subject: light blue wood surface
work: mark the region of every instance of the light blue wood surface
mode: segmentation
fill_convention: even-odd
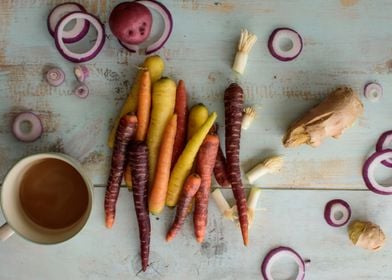
[[[325,280],[345,280],[350,279],[383,280],[392,279],[390,263],[391,242],[387,242],[385,247],[379,252],[371,252],[353,246],[347,235],[346,227],[332,228],[325,223],[323,216],[323,206],[331,199],[338,197],[350,202],[353,212],[353,219],[370,219],[382,227],[388,237],[392,234],[392,223],[387,213],[392,211],[392,206],[388,197],[380,197],[364,191],[343,191],[269,190],[263,191],[257,207],[255,222],[250,232],[250,244],[248,248],[243,246],[239,229],[230,221],[222,219],[213,201],[210,202],[209,222],[205,242],[200,246],[193,237],[191,219],[187,220],[183,230],[171,243],[166,243],[164,237],[172,218],[173,212],[167,209],[159,218],[151,217],[152,228],[151,261],[152,265],[145,274],[138,273],[140,267],[137,223],[134,215],[132,194],[124,189],[119,195],[117,221],[111,230],[107,230],[104,226],[102,203],[104,196],[104,188],[95,188],[95,201],[91,218],[84,230],[76,237],[61,245],[43,246],[35,245],[15,236],[0,245],[0,265],[1,279],[160,279],[164,280],[185,279],[199,279],[203,280],[218,279],[233,280],[244,279],[248,280],[261,279],[260,266],[265,254],[272,248],[283,245],[292,247],[305,259],[310,259],[311,263],[306,270],[306,279]],[[274,276],[278,279],[288,279],[296,271],[294,266],[283,267],[277,262]],[[231,196],[230,190],[226,190],[224,195]]]
[[[274,154],[284,154],[286,162],[280,175],[268,175],[258,182],[261,187],[286,189],[265,191],[259,206],[268,210],[257,214],[258,219],[251,232],[251,246],[247,249],[242,247],[239,232],[228,222],[221,220],[215,208],[211,205],[209,245],[196,245],[189,228],[172,244],[164,244],[163,235],[172,214],[168,212],[158,221],[153,222],[153,249],[156,258],[166,265],[160,268],[161,279],[260,279],[259,264],[267,251],[277,245],[290,245],[312,261],[306,279],[392,279],[390,264],[391,248],[389,244],[380,252],[370,253],[351,246],[344,229],[333,229],[325,225],[322,216],[323,206],[331,198],[347,198],[354,210],[354,217],[372,220],[383,227],[388,237],[391,233],[390,198],[374,195],[365,189],[360,172],[364,160],[373,150],[378,136],[392,126],[392,47],[392,2],[388,0],[297,0],[268,0],[227,1],[169,0],[165,2],[173,14],[175,23],[173,34],[164,48],[158,52],[166,61],[165,75],[186,81],[192,104],[203,102],[219,114],[218,121],[223,124],[223,91],[231,81],[238,81],[246,89],[246,103],[257,106],[258,117],[250,129],[243,134],[241,155],[243,171],[265,157]],[[92,94],[84,101],[71,94],[76,83],[72,73],[73,65],[60,57],[46,28],[46,18],[50,9],[62,1],[33,0],[0,0],[0,137],[0,182],[8,169],[21,157],[37,152],[62,151],[80,160],[97,186],[105,185],[110,154],[106,141],[110,126],[128,92],[138,64],[145,58],[125,52],[105,27],[109,35],[101,55],[87,64],[92,72],[88,84]],[[125,190],[121,193],[116,226],[111,232],[103,228],[103,189],[98,188],[93,216],[82,234],[69,242],[58,246],[44,247],[32,245],[16,237],[0,245],[0,279],[131,279],[136,273],[133,267],[138,250],[137,235],[130,196]],[[339,85],[351,86],[360,94],[366,109],[364,116],[338,140],[329,139],[319,148],[304,147],[288,150],[283,148],[280,140],[289,124]],[[267,40],[273,29],[281,26],[295,28],[304,38],[304,51],[294,62],[284,63],[276,60],[268,53]],[[11,122],[15,114],[26,109],[40,113],[46,131],[41,139],[30,144],[16,142],[10,131]],[[232,73],[231,66],[241,28],[247,28],[259,38],[251,53],[245,75],[240,77]],[[57,65],[66,72],[67,82],[59,88],[51,88],[44,82],[43,75],[47,65]],[[82,1],[88,11],[97,15],[106,23],[110,11],[119,1]],[[378,81],[384,86],[384,97],[380,103],[369,103],[362,95],[363,86],[369,81]],[[379,177],[390,178],[390,170],[383,169]],[[154,271],[137,277],[152,280]],[[307,188],[313,191],[287,190],[292,188]],[[327,191],[317,189],[337,189]]]

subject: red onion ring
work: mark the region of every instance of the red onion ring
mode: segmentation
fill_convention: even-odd
[[[55,30],[58,23],[64,16],[72,12],[86,12],[86,10],[81,4],[70,2],[66,2],[68,3],[63,3],[53,8],[48,17],[47,21],[47,25],[49,33],[55,38]],[[80,19],[76,19],[76,23],[71,30],[65,31],[63,33],[63,38],[62,38],[65,43],[72,43],[77,42],[86,36],[88,32],[90,24],[87,20]]]
[[[17,139],[24,142],[32,142],[38,139],[42,135],[43,131],[43,126],[41,121],[39,117],[35,114],[31,112],[25,112],[18,114],[14,120],[12,126],[12,132]],[[21,125],[25,122],[29,123],[31,127],[29,131],[25,132],[22,130]]]
[[[295,30],[288,28],[278,28],[273,31],[269,38],[268,45],[269,50],[272,56],[281,61],[287,62],[292,60],[296,58],[301,52],[303,48],[303,42],[301,36]],[[279,44],[282,38],[286,38],[290,40],[292,44],[291,48],[287,50],[282,49]]]
[[[265,280],[273,280],[272,274],[271,271],[273,265],[276,260],[283,256],[287,256],[291,258],[295,261],[298,266],[298,273],[295,279],[298,280],[303,280],[305,276],[305,263],[301,257],[297,252],[290,248],[286,247],[277,247],[269,252],[264,259],[261,266],[261,271],[263,276]]]
[[[75,87],[74,94],[80,98],[84,99],[88,97],[89,93],[89,88],[84,84],[83,83],[79,84],[76,88]]]
[[[347,224],[351,217],[351,209],[349,205],[346,201],[339,199],[335,199],[330,201],[326,204],[324,213],[324,217],[327,223],[331,226],[336,227],[340,227],[346,224]],[[342,216],[340,219],[336,219],[334,214],[338,212],[342,212]]]
[[[388,149],[392,149],[392,130],[391,130],[383,133],[378,140],[376,146],[376,150],[377,152],[381,152]],[[384,166],[392,168],[392,158],[390,158],[381,162]]]
[[[383,186],[379,184],[376,180],[374,175],[375,169],[379,163],[392,158],[392,149],[388,149],[380,152],[376,152],[369,157],[365,162],[363,166],[362,173],[364,181],[369,190],[370,190],[378,194],[385,195],[391,195],[392,193],[392,186]]]
[[[105,31],[103,25],[98,18],[91,14],[86,13],[82,12],[74,12],[67,15],[61,19],[56,28],[55,35],[55,43],[57,48],[62,56],[69,61],[79,63],[88,61],[96,57],[101,50],[105,42]],[[97,38],[94,45],[91,49],[84,53],[75,53],[69,50],[62,39],[65,25],[73,19],[83,19],[88,21],[96,28],[97,32]]]
[[[364,88],[364,94],[367,99],[372,102],[377,102],[383,95],[383,89],[381,85],[377,83],[373,82],[371,83],[367,83]]]
[[[64,83],[65,79],[65,74],[62,69],[56,67],[48,70],[48,71],[46,74],[46,79],[48,83],[52,86],[57,87]]]
[[[173,27],[173,21],[172,16],[170,12],[165,5],[157,1],[153,0],[135,0],[144,5],[148,8],[156,10],[162,17],[164,21],[165,26],[163,32],[159,38],[154,42],[145,48],[145,54],[148,55],[157,51],[162,48],[169,38],[171,34]],[[134,44],[128,44],[124,42],[119,41],[122,46],[126,49],[131,52],[138,52],[141,46]]]

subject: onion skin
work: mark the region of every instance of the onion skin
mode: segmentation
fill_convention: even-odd
[[[289,127],[287,132],[283,140],[284,147],[296,147],[300,145],[305,144],[315,147],[319,146],[325,138],[330,137],[338,138],[347,128],[351,127],[358,117],[362,115],[364,109],[363,105],[358,96],[351,88],[346,87],[342,87],[329,94],[321,103],[314,107],[307,113]]]

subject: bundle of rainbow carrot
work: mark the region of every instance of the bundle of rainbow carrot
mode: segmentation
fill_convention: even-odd
[[[158,215],[162,212],[165,206],[176,207],[176,214],[166,236],[167,241],[172,240],[180,230],[186,218],[193,208],[194,231],[197,242],[203,242],[206,232],[208,212],[208,203],[213,173],[218,184],[224,187],[231,187],[236,200],[239,218],[244,244],[248,244],[248,232],[247,207],[245,191],[241,181],[239,162],[239,155],[242,113],[244,98],[242,89],[236,84],[231,84],[224,93],[225,117],[225,138],[227,162],[220,146],[220,141],[217,134],[216,113],[209,113],[207,108],[202,104],[197,104],[188,111],[187,93],[184,81],[180,80],[177,85],[171,78],[163,77],[164,62],[158,55],[147,57],[139,69],[136,79],[111,132],[108,144],[113,149],[111,166],[104,202],[106,227],[111,228],[114,224],[117,200],[123,178],[133,193],[136,216],[138,222],[141,250],[142,270],[146,271],[148,263],[151,229],[149,214]]]

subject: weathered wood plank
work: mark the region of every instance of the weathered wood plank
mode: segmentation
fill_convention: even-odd
[[[152,228],[152,247],[151,266],[146,273],[139,273],[139,258],[138,231],[134,215],[132,195],[127,190],[122,191],[119,198],[116,222],[113,229],[109,230],[104,227],[102,203],[103,205],[104,188],[96,188],[94,205],[92,215],[86,227],[79,235],[65,243],[53,246],[41,246],[32,244],[16,236],[0,245],[0,274],[2,279],[92,279],[206,279],[261,279],[260,264],[265,255],[271,248],[281,245],[290,246],[311,262],[306,273],[306,279],[328,280],[359,279],[373,280],[392,279],[389,254],[392,245],[389,241],[384,248],[378,252],[369,252],[353,246],[346,233],[346,227],[332,228],[325,223],[323,216],[324,205],[331,199],[340,198],[349,202],[353,211],[353,219],[367,219],[379,224],[384,230],[388,238],[391,233],[392,224],[389,214],[392,210],[390,198],[374,195],[366,191],[300,191],[264,190],[259,202],[255,222],[250,232],[250,244],[248,248],[243,247],[239,230],[232,222],[222,219],[212,200],[210,204],[208,231],[206,241],[200,245],[194,240],[190,218],[188,220],[182,233],[170,243],[164,242],[164,235],[171,221],[173,212],[167,209],[160,217],[151,216]],[[277,264],[275,278],[280,279],[288,279],[292,270]],[[230,189],[224,193],[231,197]],[[0,216],[0,223],[4,220]]]
[[[242,161],[245,170],[265,156],[275,153],[285,154],[287,164],[281,176],[271,177],[265,182],[270,187],[297,188],[307,187],[364,189],[360,173],[360,169],[364,158],[372,148],[379,134],[390,127],[392,100],[390,92],[392,84],[389,78],[392,70],[390,41],[392,37],[392,30],[388,27],[392,18],[390,10],[392,4],[388,0],[366,1],[259,1],[201,1],[173,0],[166,1],[174,16],[175,24],[173,35],[164,49],[159,52],[167,61],[166,75],[186,80],[190,93],[192,103],[203,102],[219,114],[219,122],[223,124],[222,93],[230,81],[239,81],[245,88],[248,104],[256,104],[259,115],[256,122],[243,136]],[[39,151],[63,151],[81,160],[88,169],[95,184],[105,184],[110,151],[105,145],[110,125],[126,95],[135,72],[135,67],[144,57],[132,55],[121,49],[111,33],[102,54],[87,65],[93,70],[88,83],[92,92],[88,100],[79,100],[71,94],[75,84],[72,73],[72,65],[60,57],[48,32],[45,23],[48,12],[58,1],[18,1],[0,1],[0,115],[2,119],[0,126],[0,179],[18,158]],[[385,93],[383,101],[374,105],[364,100],[366,111],[360,121],[339,140],[328,140],[326,144],[317,149],[305,147],[293,150],[284,149],[281,144],[282,135],[289,123],[315,104],[330,91],[342,84],[349,84],[361,94],[363,85],[370,80],[377,80],[384,85]],[[288,63],[279,62],[269,55],[266,45],[270,32],[277,26],[289,26],[298,30],[304,37],[305,47],[301,56],[295,61]],[[16,143],[10,132],[10,123],[15,113],[27,109],[36,111],[44,118],[45,134],[39,141],[31,144]],[[258,35],[259,40],[251,54],[245,77],[234,76],[230,69],[239,33],[241,27],[246,27]],[[51,88],[43,81],[42,74],[48,64],[58,65],[66,71],[67,83],[59,88]],[[107,21],[107,17],[116,1],[82,1],[90,12],[98,14],[103,21]]]

